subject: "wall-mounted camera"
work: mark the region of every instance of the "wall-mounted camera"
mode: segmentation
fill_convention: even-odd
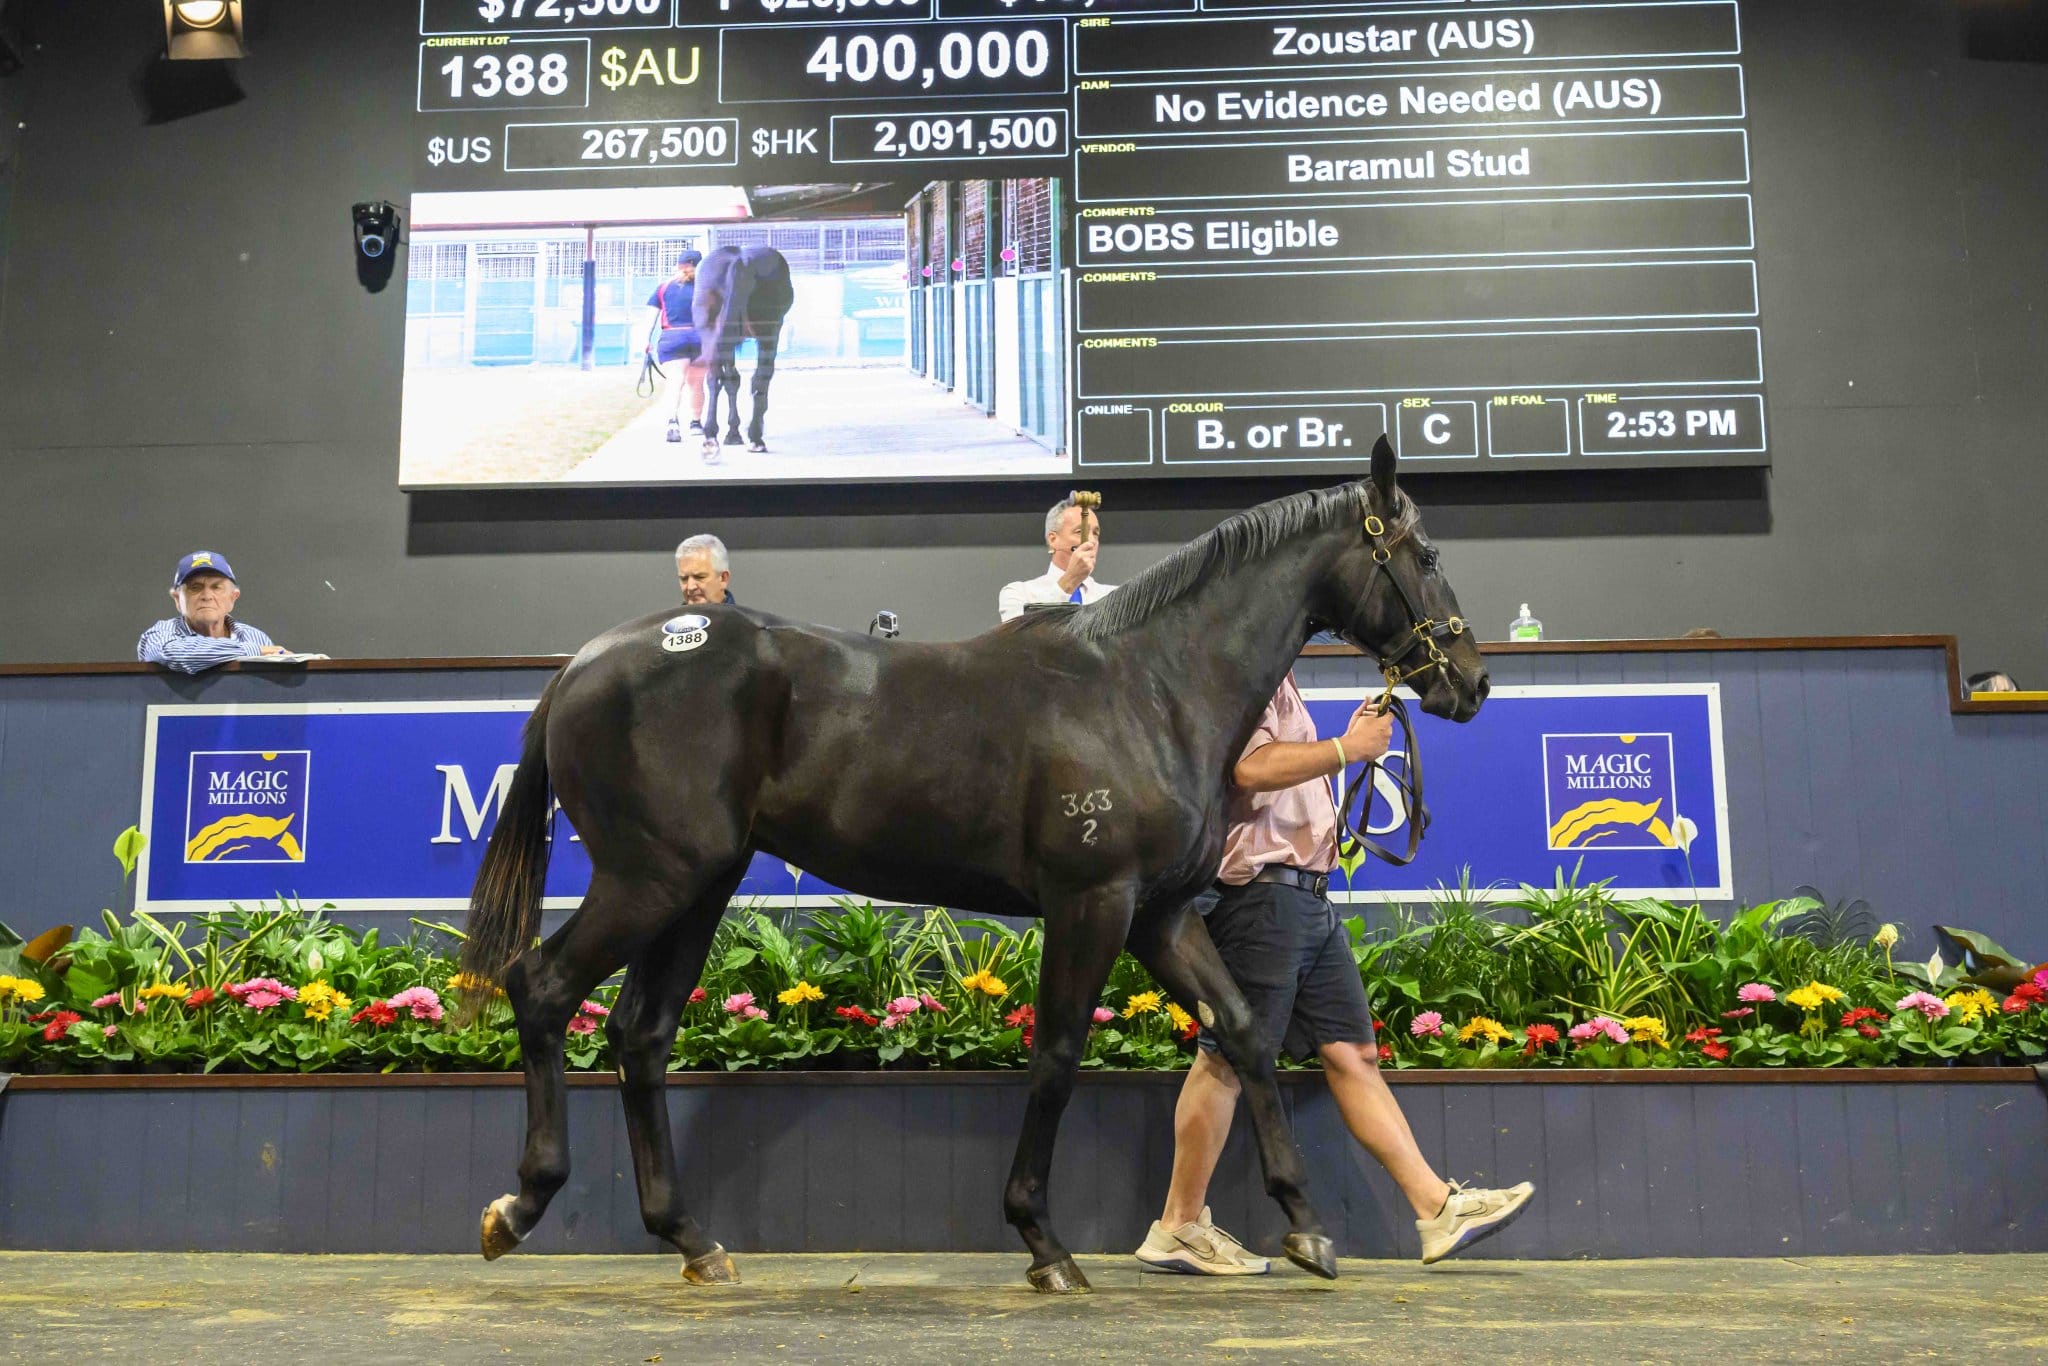
[[[395,206],[382,200],[354,204],[352,211],[357,248],[363,256],[373,259],[383,257],[397,244],[399,213]]]
[[[380,292],[388,283],[393,273],[399,241],[400,218],[398,209],[388,201],[358,202],[352,206],[356,266],[359,282],[371,293]]]

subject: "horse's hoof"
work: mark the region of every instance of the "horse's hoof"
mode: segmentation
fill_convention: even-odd
[[[682,1275],[687,1282],[697,1285],[731,1285],[740,1283],[740,1276],[731,1257],[721,1245],[714,1244],[711,1250],[684,1263]]]
[[[485,1260],[493,1261],[515,1248],[522,1239],[513,1228],[507,1209],[515,1197],[506,1195],[491,1203],[483,1212],[481,1226],[481,1251]]]
[[[1333,1241],[1328,1235],[1296,1233],[1287,1234],[1283,1241],[1283,1250],[1288,1259],[1299,1267],[1323,1279],[1334,1280],[1338,1275]]]
[[[738,446],[743,444],[743,438],[737,429],[728,431],[724,438],[724,444],[731,446]]]
[[[1041,1293],[1052,1294],[1087,1293],[1092,1289],[1086,1278],[1070,1256],[1064,1256],[1059,1261],[1043,1266],[1032,1266],[1027,1274],[1034,1288]]]

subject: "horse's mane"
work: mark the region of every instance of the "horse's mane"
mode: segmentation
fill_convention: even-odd
[[[1361,507],[1352,484],[1333,489],[1311,490],[1262,504],[1235,515],[1175,551],[1108,595],[1084,607],[1068,604],[1034,610],[1006,624],[1003,630],[1058,629],[1083,639],[1097,640],[1112,636],[1144,622],[1161,609],[1182,598],[1214,574],[1227,571],[1271,551],[1280,542],[1306,530],[1319,530],[1360,516]],[[1413,503],[1403,497],[1398,524],[1388,529],[1395,537],[1412,525],[1416,515]]]

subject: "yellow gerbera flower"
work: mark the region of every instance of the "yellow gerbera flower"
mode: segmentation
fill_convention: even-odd
[[[792,987],[779,993],[777,997],[778,1002],[785,1006],[795,1006],[811,1001],[822,1000],[824,995],[821,989],[805,981],[801,980]]]
[[[1161,1007],[1161,995],[1155,991],[1147,991],[1130,995],[1127,999],[1126,1007],[1122,1013],[1124,1018],[1129,1019],[1141,1014],[1158,1012]]]
[[[1175,1032],[1184,1032],[1192,1026],[1193,1022],[1192,1017],[1183,1009],[1174,1003],[1169,1002],[1164,1006]]]
[[[1965,990],[1959,989],[1943,999],[1958,1016],[1958,1023],[1973,1024],[1982,1016],[1998,1009],[1998,999],[1980,987]]]
[[[1841,1001],[1845,997],[1841,991],[1827,984],[1811,980],[1806,986],[1787,992],[1784,1000],[1806,1011],[1819,1010],[1824,1004]]]
[[[981,992],[991,997],[999,998],[1007,994],[1007,985],[1000,979],[984,968],[961,980],[962,989]]]
[[[1621,1022],[1623,1027],[1629,1031],[1632,1040],[1636,1042],[1652,1042],[1662,1046],[1667,1046],[1665,1023],[1658,1017],[1640,1016],[1625,1019]]]
[[[335,989],[322,978],[299,987],[298,1001],[308,1019],[324,1023],[336,1010],[347,1011],[352,1003],[350,999]]]
[[[1482,1035],[1489,1041],[1496,1043],[1506,1042],[1512,1038],[1511,1033],[1499,1022],[1488,1017],[1480,1016],[1467,1021],[1459,1030],[1458,1038],[1461,1043],[1470,1043],[1474,1038]]]
[[[163,998],[183,1001],[190,993],[190,987],[180,984],[159,982],[143,988],[139,994],[143,1000]]]
[[[12,999],[25,1003],[30,1003],[42,1000],[46,994],[41,984],[31,979],[0,975],[0,1000]]]

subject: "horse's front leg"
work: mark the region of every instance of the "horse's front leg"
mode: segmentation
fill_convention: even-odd
[[[1335,1248],[1306,1196],[1306,1169],[1279,1098],[1273,1057],[1256,1039],[1248,1006],[1224,964],[1199,915],[1188,905],[1174,911],[1145,917],[1132,927],[1129,949],[1174,998],[1193,1006],[1239,1079],[1254,1128],[1267,1192],[1281,1205],[1292,1227],[1282,1246],[1290,1261],[1319,1276],[1336,1278]]]
[[[1046,929],[1037,1004],[1026,1116],[1004,1197],[1006,1215],[1034,1256],[1028,1277],[1036,1289],[1048,1293],[1086,1291],[1089,1283],[1049,1227],[1047,1185],[1059,1121],[1071,1095],[1095,1005],[1128,931],[1134,899],[1130,886],[1094,888],[1045,902]]]

